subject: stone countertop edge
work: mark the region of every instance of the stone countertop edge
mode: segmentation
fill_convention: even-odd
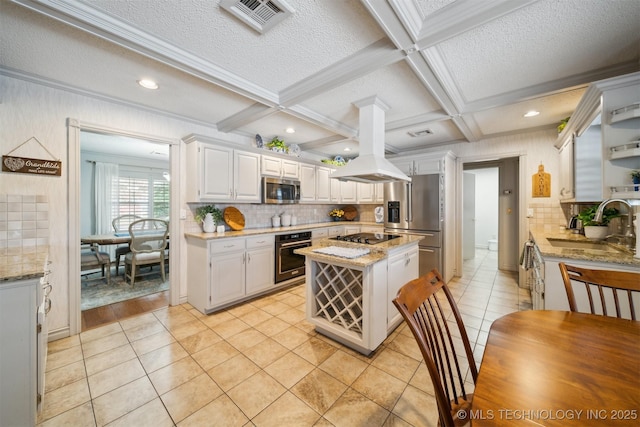
[[[569,230],[559,228],[555,230],[542,227],[531,227],[529,230],[530,234],[544,257],[563,258],[595,262],[615,264],[635,267],[640,268],[640,258],[636,258],[629,252],[622,250],[616,253],[604,253],[594,250],[579,248],[553,247],[547,239],[554,239],[566,241],[585,242],[591,241],[583,235],[574,233]],[[617,245],[610,245],[615,247]]]
[[[384,227],[384,223],[352,221],[332,221],[323,223],[301,224],[293,226],[269,227],[263,228],[245,229],[238,231],[226,231],[222,233],[186,232],[184,236],[204,240],[209,240],[238,237],[245,237],[263,234],[283,234],[300,231],[308,231],[319,228],[324,228],[334,226],[348,225],[371,226],[377,226]]]
[[[388,252],[408,245],[415,244],[421,240],[424,236],[408,235],[403,235],[399,238],[373,245],[357,243],[338,241],[328,238],[324,238],[313,242],[313,245],[305,248],[295,249],[294,253],[310,257],[316,260],[363,268],[376,263],[387,258]],[[353,248],[361,248],[370,249],[370,253],[356,258],[348,258],[336,256],[314,252],[313,250],[332,246]]]

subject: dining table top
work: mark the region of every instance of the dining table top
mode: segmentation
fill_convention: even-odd
[[[583,313],[558,311],[531,310],[512,313],[494,321],[491,326],[474,392],[470,417],[472,426],[597,426],[640,425],[640,321],[636,321]]]
[[[131,235],[127,232],[114,232],[110,233],[81,236],[81,243],[84,244],[111,245],[119,244],[123,244],[131,242]]]

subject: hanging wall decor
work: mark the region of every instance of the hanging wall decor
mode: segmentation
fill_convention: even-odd
[[[35,137],[32,137],[25,141],[17,147],[5,155],[2,156],[2,171],[12,173],[20,173],[53,176],[61,176],[62,166],[62,162],[56,159],[50,151]],[[52,157],[52,160],[31,158],[16,156],[10,156],[10,154],[31,141],[35,141],[41,147]]]
[[[532,176],[532,197],[550,197],[551,189],[551,178],[550,174],[544,171],[544,167],[541,163],[538,167],[538,172]]]

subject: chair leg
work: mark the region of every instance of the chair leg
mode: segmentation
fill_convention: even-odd
[[[165,264],[164,259],[161,259],[160,267],[161,269],[161,274],[163,282],[164,283],[166,281],[165,276]]]
[[[131,284],[132,288],[134,287],[135,277],[135,272],[136,268],[135,263],[132,263],[131,266]]]

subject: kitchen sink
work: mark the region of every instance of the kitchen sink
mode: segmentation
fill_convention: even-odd
[[[623,251],[612,246],[605,242],[591,241],[583,241],[565,240],[549,238],[547,240],[551,246],[561,248],[588,250],[595,250],[605,252],[618,253]]]

